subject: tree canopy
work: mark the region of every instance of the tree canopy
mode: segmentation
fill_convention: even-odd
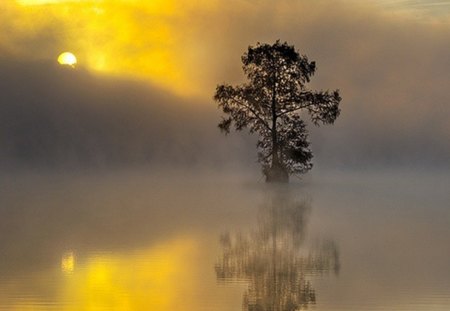
[[[255,46],[249,46],[248,51],[242,56],[243,70],[248,82],[235,86],[224,84],[217,86],[214,98],[225,115],[218,125],[222,132],[229,133],[232,126],[238,131],[247,128],[252,133],[259,133],[259,138],[257,143],[258,153],[258,159],[268,182],[276,181],[287,182],[290,174],[304,173],[312,168],[312,159],[313,155],[309,147],[308,134],[302,112],[306,111],[314,125],[333,124],[340,113],[339,104],[341,100],[339,90],[329,91],[313,91],[306,87],[316,70],[316,65],[314,61],[309,61],[306,55],[302,55],[286,42],[281,43],[278,39],[273,45],[259,43]]]

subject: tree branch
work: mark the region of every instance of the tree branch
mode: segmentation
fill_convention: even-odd
[[[230,98],[230,100],[235,102],[237,104],[242,106],[250,111],[254,116],[256,118],[264,125],[264,127],[270,131],[272,130],[265,120],[260,117],[252,107],[239,100],[235,98]]]

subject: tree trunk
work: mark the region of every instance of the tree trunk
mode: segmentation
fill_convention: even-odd
[[[278,140],[277,123],[276,98],[276,90],[275,86],[276,76],[274,76],[274,82],[272,92],[272,103],[271,107],[272,113],[272,156],[271,167],[265,172],[266,178],[266,182],[276,182],[285,183],[289,182],[289,175],[281,160],[279,156],[279,152],[280,148]]]
[[[289,175],[286,169],[279,163],[272,163],[272,166],[265,172],[266,178],[266,182],[270,183],[274,182],[283,183],[288,183],[289,181]]]
[[[282,164],[278,155],[279,151],[279,148],[276,137],[276,133],[274,136],[272,156],[272,160],[271,167],[265,172],[266,176],[266,182],[276,182],[285,183],[289,182],[289,175],[286,169]]]

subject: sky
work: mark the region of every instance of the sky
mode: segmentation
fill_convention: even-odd
[[[204,158],[227,160],[229,154],[255,161],[254,141],[243,133],[222,138],[215,127],[221,117],[212,98],[217,83],[243,83],[240,58],[248,46],[261,42],[287,41],[317,63],[317,72],[312,81],[311,89],[340,89],[342,97],[342,113],[335,125],[311,129],[312,148],[318,165],[334,167],[400,165],[446,165],[450,156],[450,94],[448,87],[450,80],[450,1],[326,0],[127,0],[3,0],[0,5],[0,67],[5,77],[0,82],[1,97],[0,156],[11,163],[38,159],[38,163],[73,162],[88,160],[120,162],[152,160],[157,157],[202,162]],[[78,61],[75,67],[65,68],[57,63],[58,54],[67,51],[74,53]]]

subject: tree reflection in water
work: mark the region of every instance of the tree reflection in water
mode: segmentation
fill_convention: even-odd
[[[339,253],[335,242],[331,241],[322,242],[314,248],[306,250],[304,246],[305,230],[311,208],[310,202],[305,198],[294,200],[287,189],[277,189],[259,210],[256,227],[245,233],[241,232],[223,234],[219,240],[224,252],[215,267],[217,279],[224,282],[231,281],[246,281],[248,286],[243,299],[243,310],[260,311],[288,311],[301,310],[316,302],[316,293],[307,277],[309,275],[321,274],[331,271],[338,274],[339,268]]]

